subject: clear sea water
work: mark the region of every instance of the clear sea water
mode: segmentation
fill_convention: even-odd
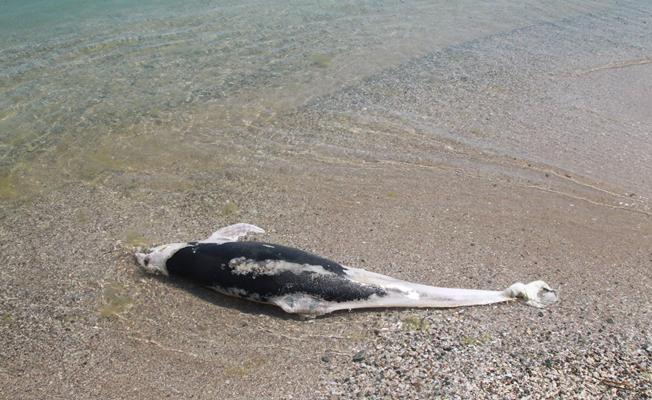
[[[190,169],[225,159],[274,158],[303,152],[340,157],[396,158],[404,161],[441,162],[416,142],[395,144],[412,136],[433,138],[485,152],[546,165],[640,193],[652,194],[652,123],[651,110],[652,4],[648,1],[538,1],[435,1],[407,0],[350,1],[143,1],[1,0],[0,5],[0,197],[10,198],[77,180],[93,181],[109,173],[190,174]]]

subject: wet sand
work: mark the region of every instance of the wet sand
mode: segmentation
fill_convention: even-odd
[[[162,113],[84,144],[62,141],[23,165],[1,188],[0,261],[0,387],[4,397],[22,399],[55,398],[272,398],[518,398],[522,397],[645,398],[652,396],[652,309],[652,203],[650,95],[652,39],[642,27],[650,13],[642,6],[623,15],[609,11],[498,34],[419,56],[344,87],[277,110],[239,110],[210,102],[183,113]],[[514,304],[451,310],[377,310],[339,313],[305,322],[270,307],[229,298],[183,282],[154,278],[139,271],[132,257],[133,247],[204,238],[219,227],[239,221],[257,224],[267,230],[265,240],[306,249],[341,263],[436,286],[501,289],[517,281],[543,279],[560,292],[560,302],[544,311]],[[261,94],[257,87],[231,95],[231,104],[243,104]]]
[[[609,396],[615,389],[602,381],[622,383],[622,393],[634,399],[649,393],[651,260],[652,220],[647,215],[582,200],[572,195],[539,190],[519,180],[458,168],[375,162],[342,162],[304,158],[256,164],[229,168],[230,186],[218,179],[184,192],[167,192],[162,202],[161,192],[139,187],[112,191],[112,185],[71,185],[2,217],[2,330],[3,346],[1,384],[7,398],[158,398],[162,396],[208,398],[315,398],[327,393],[354,369],[353,355],[362,349],[373,355],[378,332],[389,331],[401,338],[410,334],[400,323],[429,317],[438,332],[422,339],[435,345],[447,336],[447,345],[474,348],[472,352],[450,353],[449,367],[432,375],[449,381],[445,394],[492,396],[472,379],[464,385],[456,385],[488,353],[495,362],[511,357],[507,351],[525,355],[536,367],[555,359],[555,368],[572,363],[563,380],[541,379],[532,389],[552,395],[588,388],[591,397]],[[543,311],[517,304],[452,310],[344,312],[307,322],[289,317],[274,308],[227,298],[188,284],[149,277],[136,269],[129,247],[137,242],[157,243],[202,238],[217,227],[236,221],[250,221],[268,229],[266,240],[300,247],[348,264],[415,281],[451,287],[503,288],[518,280],[544,279],[561,292],[561,303]],[[585,351],[606,348],[616,353],[624,369],[611,370],[613,357],[584,359]],[[525,366],[511,362],[498,376],[520,373]],[[127,178],[123,175],[106,178],[108,183]],[[595,365],[607,368],[594,377]],[[481,335],[484,341],[467,342]]]

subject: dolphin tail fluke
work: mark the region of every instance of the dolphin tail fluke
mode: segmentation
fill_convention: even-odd
[[[557,292],[544,282],[542,281],[534,281],[527,284],[519,283],[514,284],[504,291],[506,295],[512,298],[519,299],[523,301],[527,304],[534,307],[542,308],[554,303],[557,302],[558,298]]]
[[[528,305],[541,308],[551,304],[557,301],[557,294],[544,281],[535,281],[527,284],[517,283],[502,291],[435,287],[403,281],[387,276],[363,270],[352,268],[347,268],[347,274],[351,279],[361,283],[383,287],[388,294],[384,296],[377,296],[363,301],[334,304],[332,310],[378,307],[425,308],[448,308],[490,304],[518,300],[524,301]]]

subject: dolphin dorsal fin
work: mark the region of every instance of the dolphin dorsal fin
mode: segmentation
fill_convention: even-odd
[[[221,228],[216,231],[206,239],[199,242],[202,243],[214,243],[221,244],[221,243],[237,241],[242,237],[251,233],[262,234],[266,232],[263,229],[255,225],[244,223],[238,223]]]

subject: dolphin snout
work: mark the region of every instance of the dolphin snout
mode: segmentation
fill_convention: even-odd
[[[137,262],[142,268],[146,267],[145,260],[147,254],[140,252],[135,252],[135,255],[134,253]]]

